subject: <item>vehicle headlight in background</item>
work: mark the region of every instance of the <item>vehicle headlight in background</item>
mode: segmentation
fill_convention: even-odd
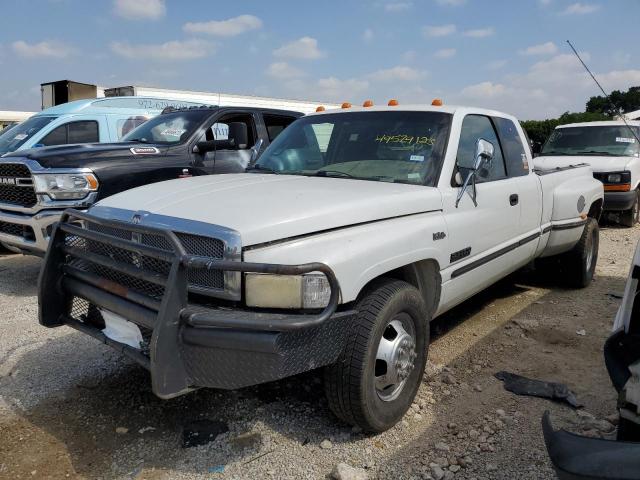
[[[98,187],[98,181],[94,174],[90,173],[70,173],[62,174],[49,173],[45,174],[32,174],[35,192],[39,194],[46,194],[51,198],[55,200],[71,200],[84,198],[89,192],[96,191]]]
[[[327,306],[331,293],[329,282],[324,274],[316,273],[301,275],[281,275],[246,273],[245,278],[245,301],[247,306],[267,308],[301,309],[323,308]]]
[[[615,174],[608,174],[607,177],[607,183],[621,183],[622,181],[622,174],[618,173],[613,173]]]

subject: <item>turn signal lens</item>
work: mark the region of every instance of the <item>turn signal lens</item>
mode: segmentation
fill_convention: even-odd
[[[442,100],[438,98],[437,98],[433,100],[431,104],[433,106],[442,106],[443,104]]]
[[[631,190],[631,186],[632,185],[628,184],[608,185],[604,184],[604,191],[629,191]]]
[[[363,102],[363,107],[372,107],[374,105],[372,100],[367,100]]]
[[[388,106],[398,106],[399,104],[398,100],[394,99],[390,99],[388,103]]]
[[[325,107],[323,106],[318,106],[315,111],[318,112],[320,112],[325,111]]]
[[[351,108],[352,107],[351,103],[347,102],[344,102],[341,107],[343,109]]]

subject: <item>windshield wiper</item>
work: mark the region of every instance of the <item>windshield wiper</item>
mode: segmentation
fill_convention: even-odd
[[[129,139],[125,141],[130,142],[142,143],[146,144],[150,143],[147,139],[143,138],[138,138],[134,139]]]
[[[589,155],[596,155],[613,156],[617,156],[609,152],[598,151],[594,150],[589,150],[587,151],[580,151],[575,154],[580,155],[586,154]]]
[[[255,165],[250,166],[245,169],[245,172],[256,171],[258,171],[264,173],[278,174],[280,172],[278,172],[273,169],[269,167],[266,167],[262,165],[258,164],[253,164]]]
[[[544,151],[540,153],[540,156],[551,155],[567,156],[574,155],[569,153],[559,151],[551,150],[549,151]]]
[[[346,172],[345,172],[334,170],[320,170],[316,172],[315,172],[314,176],[325,177],[331,177],[336,176],[350,178],[358,178]]]

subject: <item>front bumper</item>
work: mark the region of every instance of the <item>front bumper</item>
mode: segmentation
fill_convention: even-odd
[[[64,210],[58,209],[56,210],[43,210],[34,214],[25,214],[3,210],[0,210],[0,243],[2,243],[20,250],[26,253],[42,256],[46,251],[53,224],[60,220]]]
[[[623,438],[617,441],[584,437],[560,430],[553,430],[548,412],[546,412],[542,421],[543,432],[548,453],[558,476],[562,480],[589,479],[634,480],[640,479],[640,443],[627,441]],[[628,334],[623,330],[618,330],[608,338],[604,348],[605,361],[609,375],[615,388],[620,393],[630,376],[628,366],[637,361],[640,354],[640,336]]]
[[[627,192],[606,192],[605,190],[603,209],[606,211],[621,211],[630,210],[633,206],[637,197],[637,192],[634,190]]]
[[[338,312],[339,285],[333,271],[325,264],[283,265],[249,263],[188,255],[172,231],[99,218],[77,211],[67,211],[55,228],[39,279],[39,322],[48,327],[68,325],[94,337],[122,352],[150,370],[154,393],[162,398],[171,398],[199,387],[233,389],[279,379],[333,363],[345,346],[348,320],[356,313],[350,310]],[[187,282],[187,269],[195,269],[284,274],[301,274],[318,271],[326,275],[331,287],[330,303],[322,312],[311,314],[248,310],[234,307],[226,308],[190,303]],[[112,312],[138,325],[147,341],[140,349],[114,341],[103,334],[104,325],[97,316],[100,309]],[[92,222],[105,228],[125,228],[142,235],[161,235],[173,247],[171,252],[79,227],[77,222]],[[161,298],[153,298],[97,274],[100,268],[108,268],[121,274],[161,285],[164,290]],[[146,270],[142,257],[160,259],[171,264],[168,277]],[[76,268],[70,258],[98,266],[94,272]],[[105,246],[116,248],[117,255],[103,255]],[[77,245],[95,247],[82,250]],[[117,259],[130,258],[128,262]]]

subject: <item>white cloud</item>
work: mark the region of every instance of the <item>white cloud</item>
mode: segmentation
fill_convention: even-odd
[[[62,42],[53,40],[39,42],[30,44],[22,40],[12,42],[12,49],[16,55],[28,58],[64,58],[68,57],[76,52],[75,48]]]
[[[408,63],[412,62],[416,59],[417,55],[417,53],[413,50],[409,50],[402,53],[401,58],[403,61]]]
[[[362,35],[362,38],[364,42],[369,43],[373,41],[375,35],[374,34],[373,30],[369,28],[368,28],[366,29],[365,29]]]
[[[443,49],[439,50],[433,55],[437,58],[442,58],[440,59],[450,58],[456,55],[456,48],[445,48]]]
[[[481,38],[488,37],[494,35],[495,31],[493,27],[486,27],[488,28],[474,29],[465,31],[464,34],[465,36],[475,38]]]
[[[447,25],[431,26],[425,26],[422,31],[425,36],[432,37],[438,37],[447,36],[452,34],[456,32],[456,26],[453,24],[445,24]]]
[[[385,11],[390,12],[400,12],[409,10],[413,6],[413,2],[393,2],[391,3],[387,3],[384,7]]]
[[[274,78],[281,79],[285,79],[298,78],[304,76],[304,72],[301,70],[285,62],[275,62],[270,64],[267,70],[267,74]]]
[[[214,20],[205,22],[189,22],[183,25],[183,31],[194,34],[198,33],[224,37],[236,36],[246,32],[258,29],[262,27],[263,23],[261,19],[252,15],[242,15],[225,20],[218,21]]]
[[[170,41],[160,44],[131,44],[127,42],[112,42],[110,45],[111,50],[118,55],[128,59],[145,60],[171,61],[190,60],[206,57],[211,54],[215,53],[215,45],[205,41],[197,40],[187,40],[185,41]]]
[[[502,59],[500,60],[496,60],[492,61],[487,64],[487,68],[491,70],[497,70],[502,68],[506,66],[508,62],[507,61],[507,60]]]
[[[303,37],[284,45],[273,52],[274,56],[281,58],[289,58],[310,60],[324,57],[326,54],[318,48],[318,42],[315,38],[309,37]]]
[[[467,0],[437,0],[437,3],[441,5],[450,6],[460,6],[465,4]]]
[[[127,19],[148,19],[155,20],[164,17],[166,13],[166,8],[164,0],[114,0],[114,10],[117,15]]]
[[[368,75],[371,80],[387,82],[392,81],[415,81],[425,76],[426,72],[417,70],[413,68],[405,66],[396,66],[391,68],[379,70]]]
[[[485,81],[470,85],[457,94],[451,93],[452,101],[461,103],[498,109],[511,113],[523,120],[533,118],[554,118],[566,111],[583,111],[585,103],[589,97],[600,94],[596,86],[573,54],[560,54],[534,64],[523,73],[505,75],[501,81],[493,82]],[[615,89],[626,90],[631,86],[640,84],[640,70],[617,70],[601,73],[594,73],[607,92]],[[590,58],[589,53],[580,53],[586,61]]]
[[[530,46],[525,49],[518,51],[522,55],[526,55],[530,56],[535,55],[551,55],[555,54],[558,50],[557,46],[552,42],[546,42],[546,43]]]
[[[565,9],[562,13],[566,15],[580,15],[589,14],[595,12],[600,9],[600,5],[590,4],[585,4],[578,2],[570,5]]]
[[[345,101],[347,99],[356,97],[368,89],[370,84],[367,80],[354,78],[343,80],[333,77],[318,79],[315,89],[323,100],[339,102]]]

